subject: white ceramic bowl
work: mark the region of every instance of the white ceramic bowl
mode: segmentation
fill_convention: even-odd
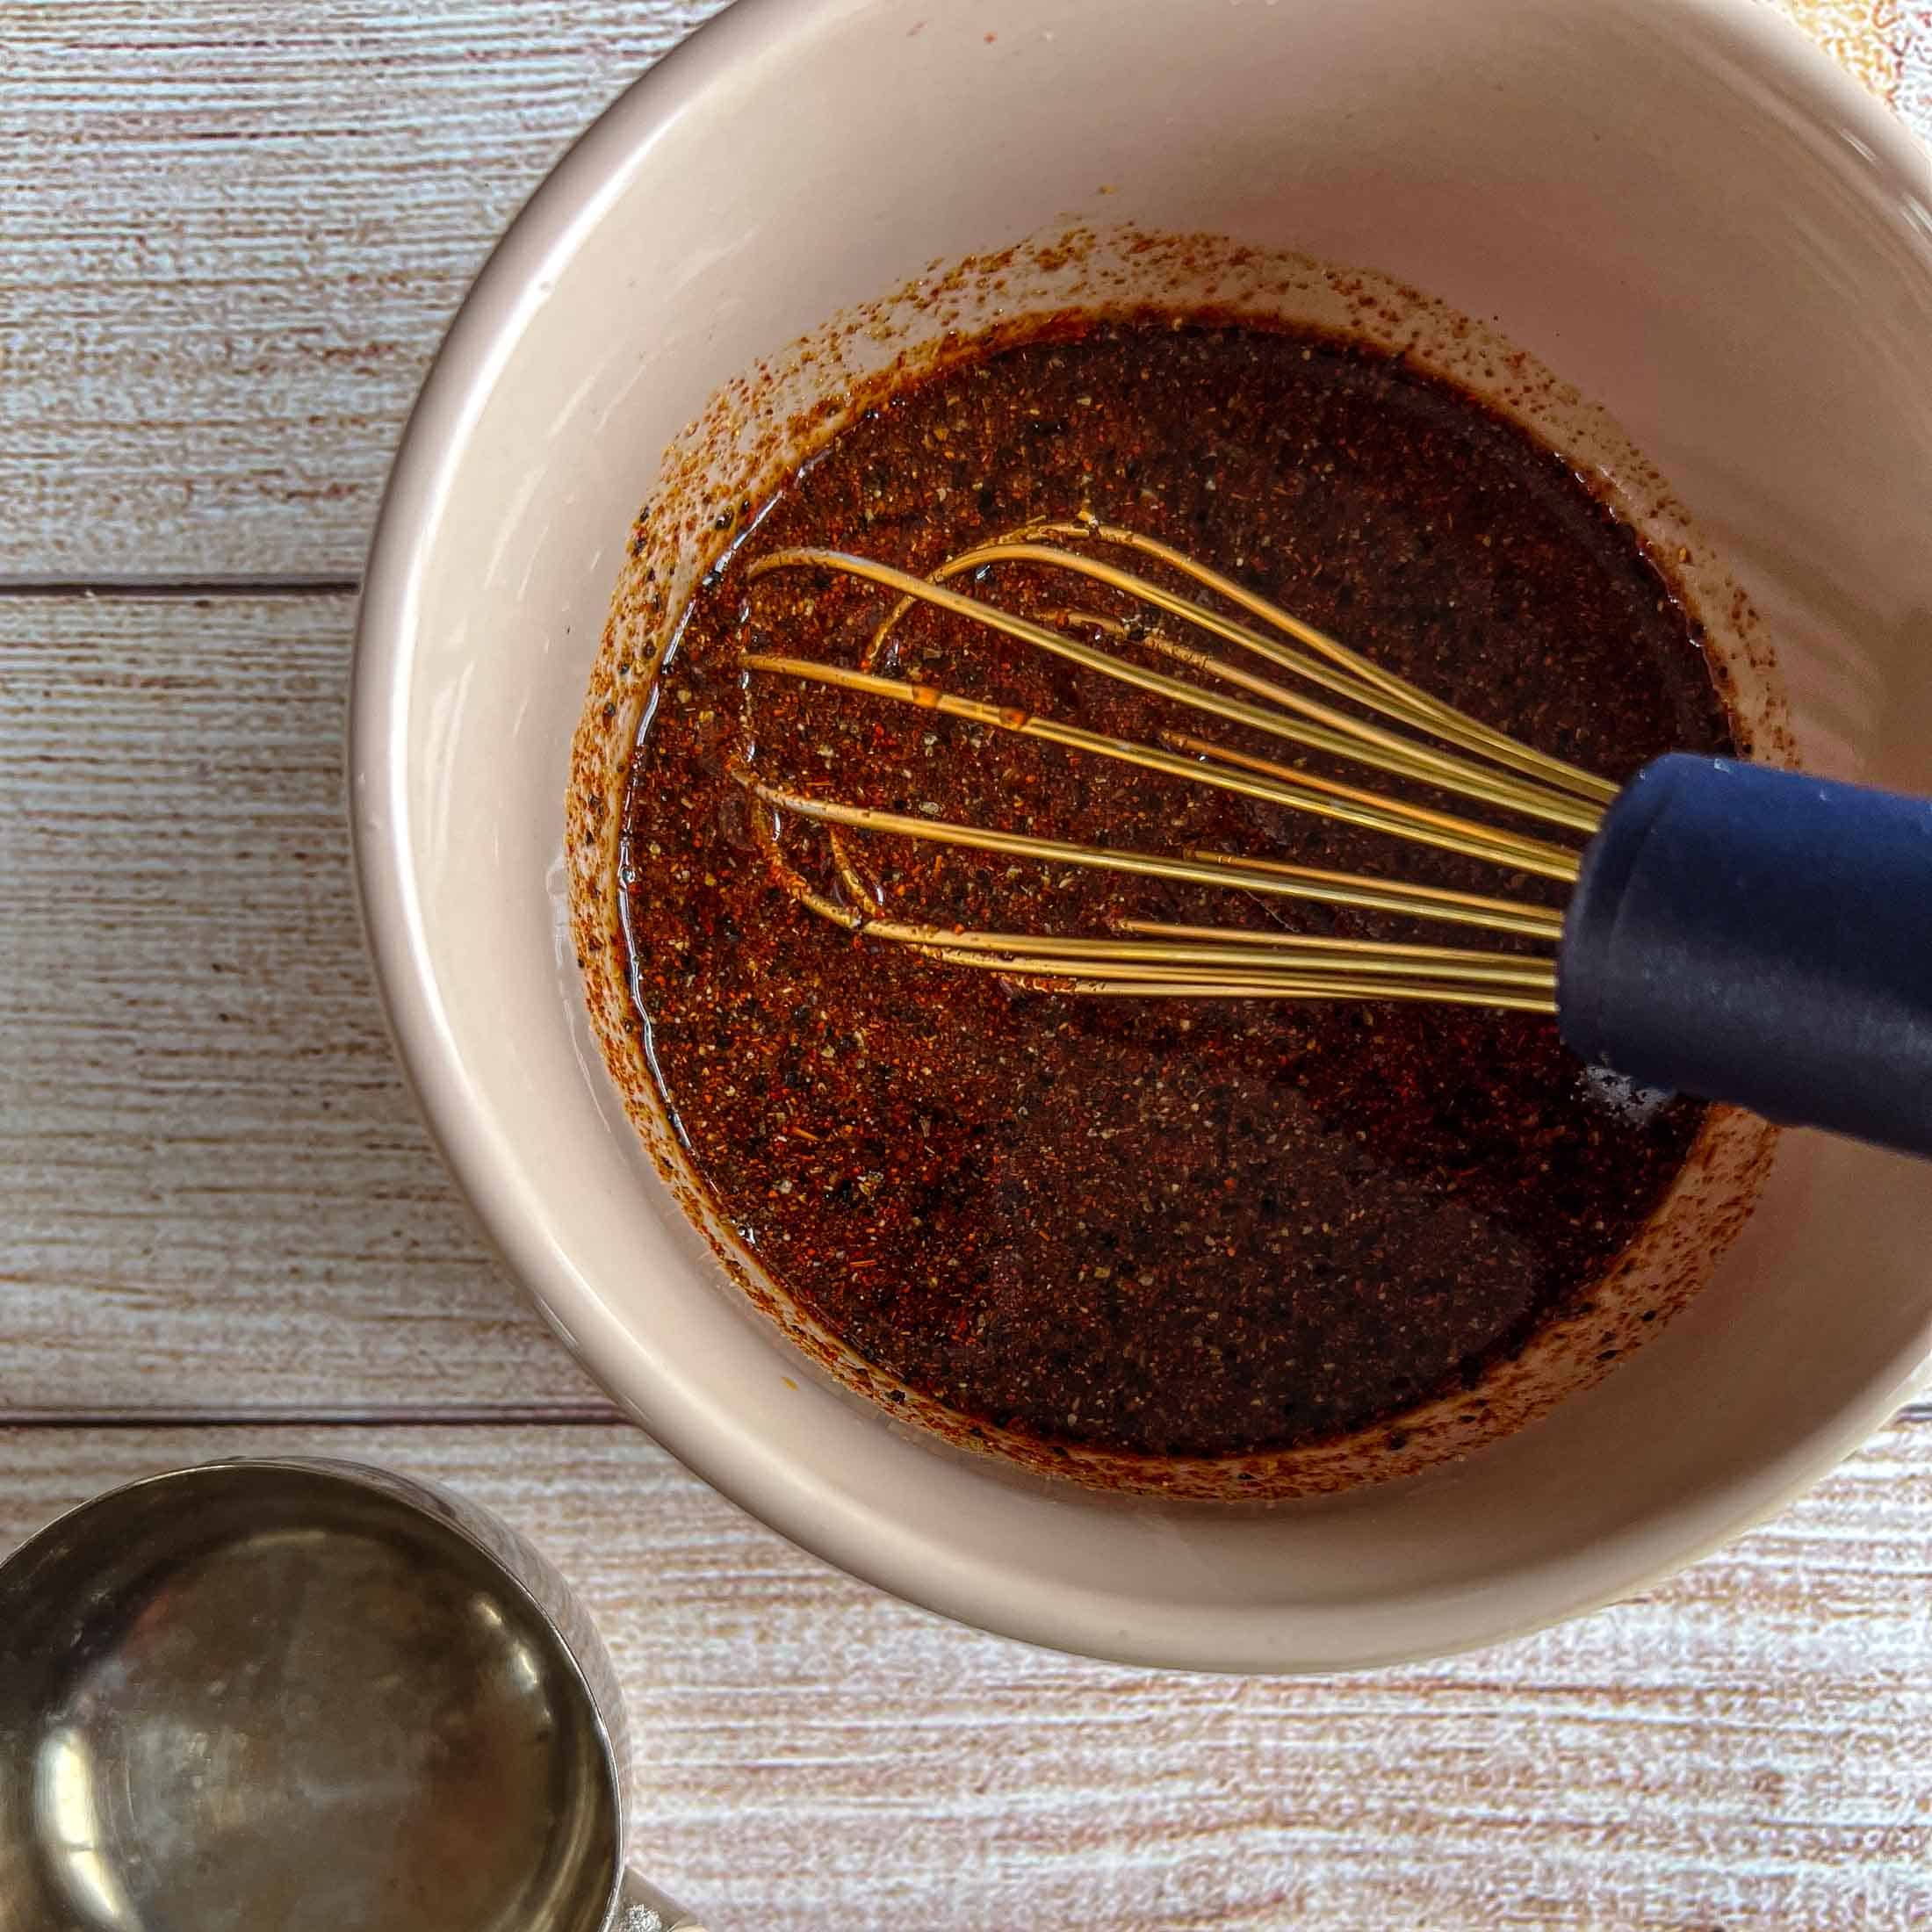
[[[400,1044],[443,1151],[511,1266],[590,1370],[692,1467],[789,1537],[898,1594],[990,1630],[1122,1661],[1237,1669],[1341,1669],[1480,1645],[1604,1603],[1705,1552],[1827,1469],[1904,1395],[1932,1344],[1932,1170],[1820,1136],[1788,1135],[1758,1214],[1691,1309],[1597,1388],[1494,1448],[1406,1481],[1265,1510],[1127,1500],[1023,1479],[890,1423],[815,1375],[739,1299],[670,1200],[610,1087],[586,1021],[565,905],[561,814],[571,739],[628,530],[667,444],[727,378],[938,258],[998,246],[1079,216],[1229,235],[1389,271],[1496,325],[1611,410],[1675,485],[1766,616],[1807,763],[1904,789],[1932,789],[1932,168],[1905,133],[1770,10],[1749,0],[743,0],[624,96],[566,158],[511,229],[459,314],[404,438],[370,561],[358,639],[351,737],[355,839],[372,945]]]

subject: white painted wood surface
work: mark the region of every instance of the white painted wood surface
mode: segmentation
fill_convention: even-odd
[[[1307,1684],[1155,1676],[1078,1663],[943,1626],[836,1575],[740,1516],[610,1413],[487,1256],[416,1124],[371,999],[349,887],[338,755],[353,578],[389,450],[443,321],[501,224],[589,115],[717,0],[420,0],[403,9],[364,0],[0,0],[0,1553],[60,1509],[131,1475],[213,1455],[294,1450],[358,1455],[443,1481],[508,1515],[581,1588],[617,1659],[637,1724],[640,1863],[718,1928],[1906,1928],[1932,1917],[1932,1405],[1911,1409],[1811,1497],[1660,1590],[1564,1630],[1451,1664]],[[1791,0],[1848,63],[1932,131],[1932,0]]]
[[[6,187],[0,258],[0,575],[67,579],[355,574],[396,435],[443,325],[495,237],[561,150],[619,90],[724,0],[575,0],[566,8],[529,8],[511,0],[17,0],[0,7],[0,164]]]
[[[489,1256],[427,1141],[393,1057],[363,950],[347,854],[341,731],[354,600],[342,595],[0,599],[0,736],[10,780],[0,789],[0,1290],[7,1340],[0,1353],[0,1414],[381,1414],[449,1407],[609,1410]]]
[[[297,1450],[376,1460],[450,1485],[496,1510],[552,1555],[608,1637],[635,1719],[638,1864],[725,1932],[844,1926],[890,1932],[1114,1932],[1616,1928],[1647,1932],[1866,1932],[1932,1923],[1932,1421],[1893,1427],[1803,1503],[1656,1593],[1522,1644],[1431,1667],[1306,1683],[1151,1674],[1078,1662],[943,1625],[840,1576],[753,1525],[623,1425],[0,1432],[0,1547],[74,1498],[155,1468],[221,1454]]]

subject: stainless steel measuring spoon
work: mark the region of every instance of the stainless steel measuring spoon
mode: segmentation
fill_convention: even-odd
[[[151,1478],[97,1497],[47,1527],[0,1565],[0,1932],[700,1932],[695,1922],[623,1869],[628,1755],[621,1697],[603,1646],[554,1571],[501,1524],[470,1504],[386,1472],[347,1462],[217,1462]]]

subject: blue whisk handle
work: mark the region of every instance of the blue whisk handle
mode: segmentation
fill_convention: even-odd
[[[1615,799],[1587,853],[1565,922],[1559,958],[1559,1027],[1577,1056],[1649,1085],[1740,1104],[1782,1123],[1818,1127],[1920,1156],[1932,1157],[1932,802],[1719,758],[1671,754],[1647,765]]]

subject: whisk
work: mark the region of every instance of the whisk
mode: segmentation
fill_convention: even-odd
[[[1747,1106],[1765,1115],[1932,1157],[1932,803],[1720,757],[1667,754],[1620,788],[1458,710],[1175,547],[1087,514],[1027,525],[953,555],[924,577],[838,550],[792,547],[757,559],[747,574],[822,569],[867,580],[897,595],[855,667],[753,650],[740,659],[747,673],[805,681],[930,711],[1453,854],[1568,888],[1567,908],[1200,847],[1171,854],[1041,836],[838,802],[741,770],[740,781],[775,813],[822,824],[844,896],[823,892],[788,855],[768,812],[754,815],[767,856],[790,897],[829,922],[940,961],[1078,995],[1141,998],[1404,1000],[1552,1014],[1573,1053],[1643,1085]],[[1493,936],[1488,947],[1122,919],[1106,935],[995,932],[891,918],[874,907],[848,840],[866,832],[978,850],[1056,868],[1081,868],[1382,913]],[[1271,757],[1177,724],[1141,742],[878,670],[896,627],[917,604],[936,608],[1193,714],[1283,747]],[[956,587],[962,576],[989,581],[1006,565],[1063,573],[1086,602],[1024,616]],[[1451,811],[1380,787],[1392,780],[1454,799]],[[1309,752],[1353,768],[1341,778],[1286,760]],[[1468,815],[1471,806],[1535,826],[1533,831]]]

